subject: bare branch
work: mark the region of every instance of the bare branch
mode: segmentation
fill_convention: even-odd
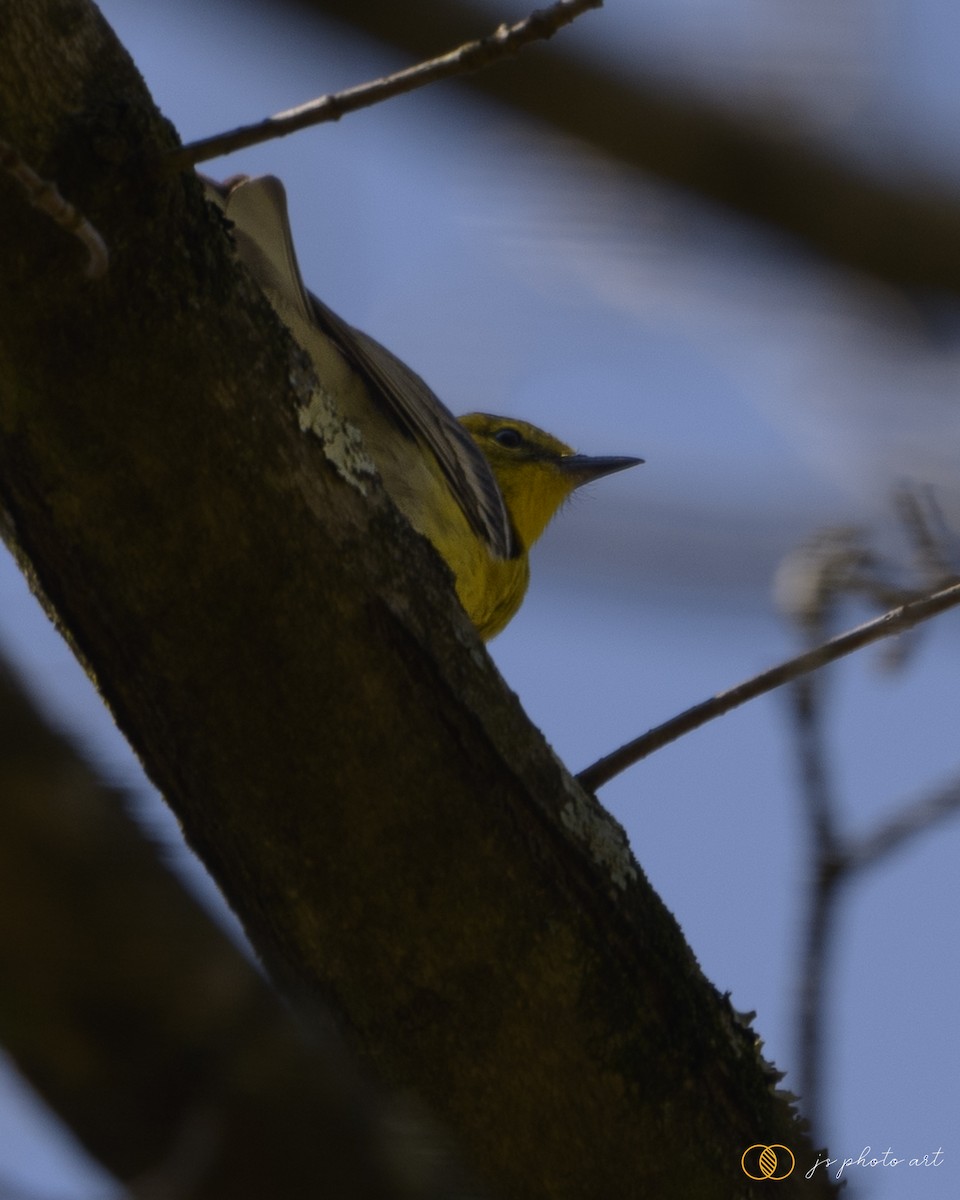
[[[549,8],[535,11],[525,19],[510,26],[504,24],[487,37],[467,43],[452,51],[380,79],[319,98],[256,123],[191,143],[168,155],[164,162],[165,169],[172,172],[319,124],[340,119],[344,114],[373,105],[432,83],[478,70],[517,52],[531,42],[547,39],[587,10],[601,7],[604,0],[559,0]]]
[[[955,582],[941,590],[908,602],[821,645],[773,667],[746,681],[690,708],[621,747],[579,773],[576,778],[587,789],[595,791],[627,768],[689,732],[749,701],[868,645],[904,632],[923,621],[960,603],[960,583]]]
[[[88,279],[97,279],[105,274],[109,265],[109,253],[101,235],[76,207],[64,199],[53,182],[43,179],[30,167],[13,146],[0,138],[0,165],[22,188],[30,204],[45,214],[58,225],[81,241],[89,254],[85,273]]]

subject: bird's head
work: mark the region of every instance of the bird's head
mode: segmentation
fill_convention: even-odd
[[[482,413],[471,413],[459,419],[490,463],[522,547],[526,550],[535,542],[566,498],[578,487],[601,477],[642,463],[642,458],[604,456],[594,457],[577,454],[573,449],[546,432],[524,421]]]

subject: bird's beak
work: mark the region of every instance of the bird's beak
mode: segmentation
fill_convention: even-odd
[[[641,458],[621,456],[603,456],[567,455],[555,459],[558,467],[563,474],[568,475],[575,480],[575,486],[580,486],[607,475],[645,463]]]

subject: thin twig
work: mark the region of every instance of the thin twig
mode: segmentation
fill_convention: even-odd
[[[921,622],[960,603],[960,583],[954,583],[936,592],[911,601],[828,641],[820,646],[784,662],[732,688],[688,709],[594,763],[577,775],[578,782],[591,791],[598,789],[624,770],[687,733],[753,699],[872,643],[901,633]]]
[[[79,240],[87,250],[88,260],[85,272],[87,278],[94,279],[102,277],[107,271],[109,264],[109,253],[101,235],[76,207],[64,199],[53,182],[43,179],[30,167],[13,146],[0,138],[0,165],[22,188],[29,203]]]
[[[587,10],[602,7],[603,0],[558,0],[551,7],[537,11],[514,25],[502,25],[487,37],[467,43],[448,53],[377,80],[319,98],[256,123],[190,143],[165,156],[163,167],[170,172],[181,171],[202,162],[325,122],[338,120],[346,113],[367,107],[434,82],[478,70],[517,52],[528,43],[548,38]]]

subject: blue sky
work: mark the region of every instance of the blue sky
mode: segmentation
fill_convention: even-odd
[[[865,281],[851,281],[771,238],[446,87],[415,95],[205,168],[212,174],[273,172],[285,180],[306,282],[345,317],[407,359],[455,411],[506,411],[542,425],[585,452],[641,454],[648,465],[596,485],[570,505],[534,555],[533,585],[522,612],[490,649],[508,683],[573,771],[679,710],[768,666],[794,647],[770,600],[777,561],[823,524],[889,524],[888,491],[902,477],[939,486],[947,511],[958,511],[958,349],[930,343],[903,299]],[[881,170],[897,157],[947,177],[960,100],[954,58],[960,15],[947,4],[814,0],[806,4],[658,0],[639,6],[614,1],[559,36],[616,58],[624,71],[638,63],[730,98],[761,98]],[[788,1073],[793,1063],[792,1007],[806,863],[784,699],[775,695],[690,736],[603,789],[601,797],[627,829],[638,859],[680,922],[706,974],[742,1009],[755,1009],[768,1054]],[[832,1153],[856,1157],[866,1144],[910,1158],[943,1148],[944,1165],[927,1170],[862,1170],[849,1194],[934,1200],[960,1193],[960,1109],[955,1080],[960,1047],[956,1009],[959,821],[933,832],[851,890],[842,913],[828,1015],[829,1137]],[[101,5],[185,141],[243,123],[404,64],[398,53],[300,24],[280,6],[108,0]],[[831,744],[846,828],[861,830],[957,770],[958,620],[949,616],[923,634],[905,671],[885,675],[874,652],[833,672]],[[185,864],[175,831],[92,691],[5,557],[0,562],[0,638],[49,707],[112,776],[133,788],[146,819]],[[0,1059],[0,1175],[82,1196],[83,1175],[20,1095]],[[490,4],[494,22],[526,11]]]

